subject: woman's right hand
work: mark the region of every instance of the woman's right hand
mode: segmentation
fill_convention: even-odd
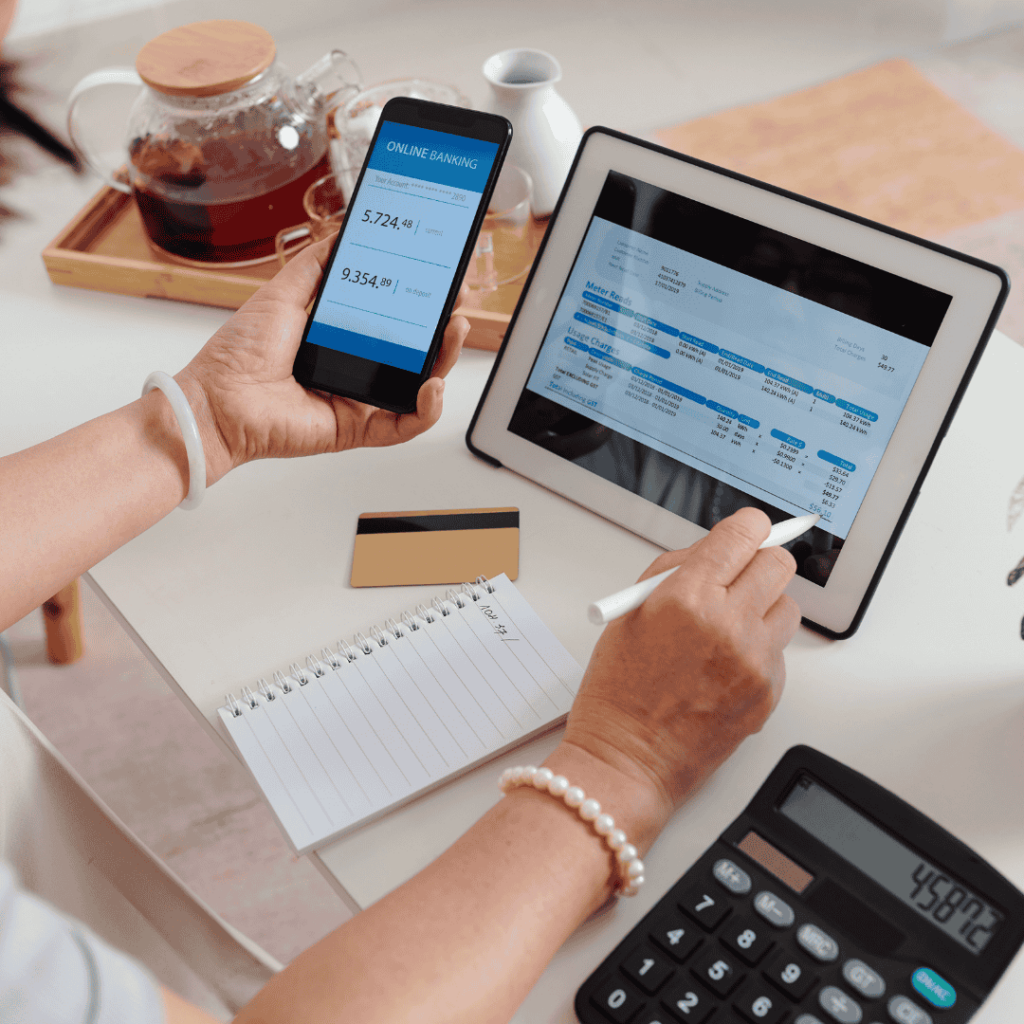
[[[760,729],[780,699],[785,677],[783,651],[801,622],[797,602],[782,592],[795,573],[795,563],[789,552],[779,546],[758,551],[772,524],[762,512],[747,507],[724,520],[690,548],[659,556],[642,578],[679,566],[637,610],[609,624],[597,643],[570,715],[563,744],[606,764],[635,787],[635,808],[646,808],[645,819],[634,826],[642,833],[658,834],[672,812],[712,774],[748,735]]]

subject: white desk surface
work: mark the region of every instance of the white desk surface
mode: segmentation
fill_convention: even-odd
[[[674,820],[647,859],[648,883],[642,895],[585,924],[566,944],[515,1019],[521,1022],[571,1022],[574,990],[627,930],[739,812],[787,747],[807,742],[874,777],[947,827],[1024,888],[1024,671],[1020,623],[1024,610],[1024,587],[1007,588],[1004,577],[1024,553],[1024,524],[1008,533],[1005,516],[1010,492],[1024,473],[1017,415],[1024,376],[1024,351],[999,334],[994,336],[858,635],[836,644],[802,629],[788,651],[789,688],[778,711]],[[512,474],[477,461],[461,440],[493,357],[468,351],[451,375],[442,422],[407,447],[246,466],[211,490],[198,512],[176,512],[92,570],[94,582],[187,705],[209,729],[225,693],[415,604],[437,588],[350,589],[347,584],[356,516],[370,510],[516,505],[522,510],[521,590],[579,660],[585,661],[598,633],[583,612],[588,601],[633,579],[657,552],[652,545]],[[35,262],[12,255],[39,251],[38,229],[17,224],[6,230],[1,279],[3,372],[0,376],[0,454],[16,450],[133,398],[150,369],[179,369],[224,318],[223,311],[51,287]],[[314,859],[351,904],[366,906],[427,863],[497,798],[495,763],[330,847]],[[1017,1019],[1024,996],[1024,963],[1019,958],[976,1019],[981,1024]],[[63,184],[46,219],[67,221],[92,186]],[[553,737],[504,759],[508,763],[542,757]]]

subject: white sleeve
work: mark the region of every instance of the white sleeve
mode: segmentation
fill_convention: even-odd
[[[140,964],[101,940],[84,926],[66,918],[47,903],[19,888],[10,867],[0,862],[0,1020],[6,1024],[165,1024],[162,999],[157,982]]]

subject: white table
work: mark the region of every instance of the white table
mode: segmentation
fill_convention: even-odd
[[[762,733],[748,741],[702,793],[677,816],[647,859],[649,882],[641,896],[584,925],[563,948],[516,1018],[521,1022],[571,1022],[574,989],[624,933],[738,813],[785,749],[797,741],[813,744],[886,784],[972,845],[1015,883],[1024,888],[1024,765],[1019,756],[1024,720],[1019,623],[1024,610],[1024,588],[1006,588],[1005,575],[1024,552],[1024,524],[1006,532],[1006,500],[1024,471],[1016,417],[1024,374],[1024,351],[997,334],[990,345],[858,635],[835,644],[802,629],[788,651],[789,683],[785,700]],[[347,585],[356,515],[372,510],[514,504],[522,509],[521,590],[579,660],[585,661],[597,634],[584,617],[586,602],[631,580],[656,552],[652,545],[503,470],[484,465],[467,452],[461,438],[493,357],[468,351],[450,378],[443,421],[433,431],[404,448],[246,466],[213,489],[197,513],[177,512],[95,568],[92,580],[206,729],[226,692],[414,604],[433,587],[352,591]],[[223,319],[223,311],[51,287],[36,264],[12,256],[41,249],[40,229],[28,222],[7,227],[0,279],[4,320],[0,382],[0,452],[14,451],[133,398],[148,371],[180,368]],[[365,907],[429,860],[496,799],[497,764],[474,773],[323,851],[315,860],[349,904]],[[1024,995],[1024,967],[1017,962],[977,1019],[982,1024],[1018,1019]],[[50,197],[49,221],[63,224],[91,191],[91,184],[50,189],[44,177],[21,182],[10,200],[36,189]],[[551,737],[505,759],[541,758]]]
[[[566,945],[516,1018],[521,1021],[571,1021],[574,988],[743,806],[787,747],[808,742],[874,777],[960,836],[1020,886],[1024,886],[1023,767],[1018,756],[1024,728],[1020,628],[1024,591],[1006,588],[1005,575],[1024,552],[1024,529],[1007,534],[1006,511],[1009,494],[1024,472],[1024,455],[1015,459],[1017,392],[1024,380],[1024,351],[1000,335],[991,344],[859,633],[837,644],[802,629],[788,652],[788,693],[775,716],[672,823],[647,860],[649,881],[642,896],[585,925]],[[492,358],[469,352],[451,376],[440,427],[405,448],[248,466],[211,492],[198,514],[176,513],[93,569],[92,579],[186,703],[210,729],[223,694],[406,608],[438,588],[388,588],[354,591],[347,584],[356,516],[370,510],[516,504],[521,509],[522,551],[519,588],[582,663],[598,635],[583,614],[587,601],[628,581],[657,553],[653,545],[522,479],[474,459],[461,439]],[[541,758],[557,739],[551,735],[433,793],[324,850],[314,859],[349,903],[365,907],[425,865],[498,797],[495,780],[501,764]],[[1024,995],[1024,968],[1017,966],[978,1020],[1007,1020]]]
[[[886,784],[974,847],[1019,886],[1024,887],[1024,764],[1019,755],[1024,728],[1021,625],[1024,585],[1007,589],[1004,576],[1024,552],[1024,524],[1006,532],[1006,500],[1024,471],[1016,414],[1024,372],[1024,351],[998,335],[994,337],[858,635],[835,644],[802,629],[788,651],[789,683],[785,700],[761,734],[751,739],[671,824],[647,860],[649,882],[641,895],[586,923],[566,944],[516,1017],[523,1024],[569,1024],[574,989],[627,930],[739,812],[786,748],[799,741],[815,745]],[[527,482],[473,459],[461,437],[493,357],[468,351],[451,376],[440,426],[405,448],[246,466],[212,489],[199,512],[174,514],[95,568],[92,581],[202,724],[216,734],[215,713],[226,692],[416,603],[434,587],[352,591],[347,584],[356,517],[361,511],[508,504],[522,509],[521,590],[577,658],[585,661],[597,635],[583,614],[588,600],[622,586],[656,555],[654,546]],[[0,255],[0,454],[15,451],[134,398],[149,370],[178,370],[226,316],[219,310],[55,288],[46,280],[36,254],[96,188],[47,169],[5,190],[5,202],[40,211],[39,220],[6,224]],[[314,860],[351,906],[366,906],[426,863],[496,799],[497,764],[469,775],[321,852]],[[1024,996],[1024,967],[1018,959],[976,1020],[981,1024],[1018,1020]],[[539,759],[556,740],[550,736],[504,760]],[[597,83],[592,120],[608,120],[609,89]],[[311,60],[324,47],[320,40],[303,43]],[[476,75],[476,56],[459,69],[460,76]],[[473,44],[484,51],[493,48],[488,36]],[[775,80],[766,94],[792,86]],[[557,38],[541,43],[564,54]]]
[[[787,655],[789,683],[782,705],[761,734],[750,739],[704,791],[672,823],[647,860],[649,882],[640,898],[625,902],[572,937],[516,1019],[523,1021],[572,1021],[571,993],[622,935],[738,813],[787,747],[805,741],[874,777],[949,828],[1024,888],[1024,766],[1018,757],[1024,732],[1023,644],[1020,637],[1024,592],[1006,587],[1006,575],[1024,552],[1024,527],[1008,535],[1006,513],[1010,492],[1024,473],[1014,422],[1024,371],[1024,351],[1002,336],[993,339],[858,634],[837,644],[802,629]],[[583,613],[589,599],[630,581],[657,551],[652,545],[529,482],[475,460],[461,439],[491,358],[468,352],[446,388],[446,410],[438,429],[402,449],[249,467],[212,491],[199,514],[176,513],[94,569],[91,577],[203,721],[210,722],[228,690],[411,606],[436,587],[353,591],[346,586],[356,515],[369,510],[517,505],[522,511],[521,590],[576,657],[584,663],[598,634]],[[358,906],[367,906],[427,863],[499,797],[495,783],[500,766],[544,757],[557,738],[552,735],[472,773],[324,850],[316,858],[336,887]],[[1024,994],[1024,967],[1018,966],[977,1020],[1008,1020]]]

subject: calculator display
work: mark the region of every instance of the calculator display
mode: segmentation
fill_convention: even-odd
[[[806,775],[801,775],[781,805],[780,812],[872,879],[973,953],[981,953],[1004,918],[1000,912],[945,873],[863,816],[844,801]]]

